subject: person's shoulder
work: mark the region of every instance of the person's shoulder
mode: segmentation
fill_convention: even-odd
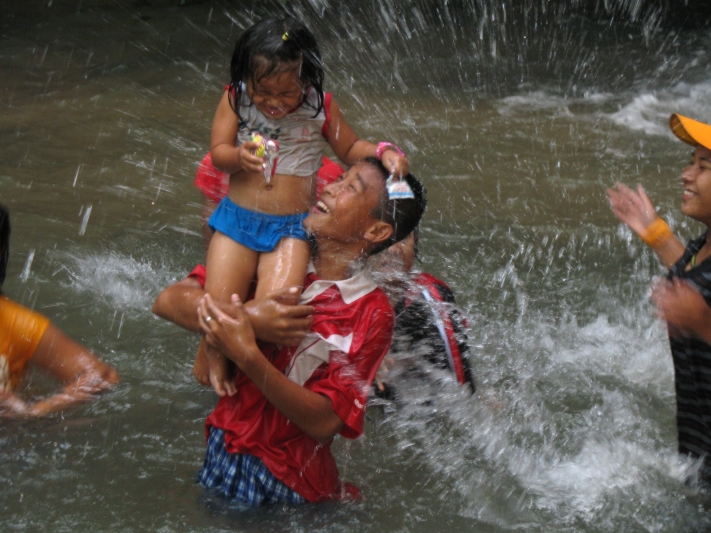
[[[451,303],[455,303],[454,293],[448,284],[440,279],[429,273],[422,272],[417,274],[413,280],[414,285],[421,288],[428,289],[432,297],[438,300]]]
[[[378,286],[373,283],[372,289],[365,291],[354,299],[350,299],[350,302],[346,304],[357,308],[359,313],[370,311],[381,310],[391,312],[392,308],[388,297],[381,287]]]
[[[424,272],[420,272],[415,276],[414,281],[417,284],[425,286],[432,285],[436,285],[444,287],[449,288],[448,284],[431,274]]]
[[[353,306],[353,314],[361,325],[367,329],[387,329],[392,328],[395,314],[389,299],[385,292],[379,287],[376,286],[373,290],[363,295],[355,301],[350,304]]]

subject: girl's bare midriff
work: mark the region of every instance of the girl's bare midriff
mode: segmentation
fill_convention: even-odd
[[[249,173],[243,170],[231,176],[229,186],[229,197],[236,205],[252,211],[277,215],[292,215],[307,212],[312,205],[315,192],[316,176],[299,176],[275,174],[272,178],[269,186],[261,173]]]

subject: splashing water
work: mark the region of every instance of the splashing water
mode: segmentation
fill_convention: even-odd
[[[15,6],[1,23],[0,64],[8,75],[0,86],[4,156],[0,165],[0,198],[13,215],[13,255],[4,291],[48,315],[61,327],[119,368],[123,385],[90,405],[45,422],[2,422],[2,515],[13,530],[306,531],[707,531],[710,525],[708,498],[683,482],[698,466],[676,454],[672,367],[664,327],[654,318],[648,298],[649,282],[663,272],[650,252],[614,219],[605,203],[604,189],[616,181],[642,182],[673,229],[687,239],[701,230],[679,214],[677,177],[688,154],[664,125],[671,111],[708,119],[711,78],[708,30],[671,26],[671,5],[642,1],[400,2],[268,2],[249,10],[222,1],[133,5],[95,1],[74,5]],[[285,9],[302,17],[318,36],[327,70],[326,82],[354,129],[368,140],[391,140],[408,151],[413,171],[428,187],[429,205],[421,237],[422,268],[449,282],[472,327],[469,334],[478,391],[474,397],[459,389],[448,374],[424,368],[424,379],[400,374],[403,406],[371,405],[365,438],[353,442],[337,439],[333,447],[344,478],[362,487],[363,502],[239,512],[206,497],[193,482],[204,447],[203,421],[216,399],[193,383],[190,372],[198,338],[152,316],[150,308],[157,293],[203,259],[201,198],[191,183],[197,163],[208,149],[211,120],[227,76],[233,43],[242,30],[264,15]],[[38,394],[40,379],[32,379],[25,392]]]

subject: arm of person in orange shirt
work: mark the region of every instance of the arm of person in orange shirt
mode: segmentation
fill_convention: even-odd
[[[14,417],[38,417],[61,411],[91,399],[98,393],[111,387],[119,381],[119,376],[113,367],[100,360],[85,347],[72,340],[50,323],[29,362],[46,370],[64,385],[62,391],[56,394],[32,403],[25,402],[13,392],[0,393],[0,415]]]

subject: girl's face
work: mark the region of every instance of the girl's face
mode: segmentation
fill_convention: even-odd
[[[684,189],[681,209],[684,214],[711,227],[711,150],[701,146],[697,146],[692,155],[691,160],[682,173],[681,179]]]
[[[273,119],[280,119],[298,106],[302,101],[305,91],[296,69],[273,73],[266,77],[255,77],[255,80],[247,80],[247,94],[258,110],[266,116]]]

